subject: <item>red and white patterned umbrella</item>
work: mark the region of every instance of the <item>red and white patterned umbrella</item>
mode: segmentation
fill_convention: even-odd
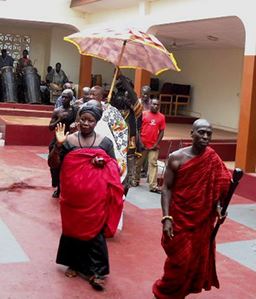
[[[164,71],[171,69],[172,70],[179,71],[176,61],[172,53],[170,53],[156,37],[152,35],[133,28],[129,28],[122,30],[111,28],[99,30],[91,29],[75,33],[64,38],[64,40],[73,43],[78,47],[80,54],[96,57],[108,61],[121,68],[139,68],[144,69],[153,74],[157,75]]]
[[[100,30],[90,29],[75,33],[64,38],[64,40],[72,43],[77,46],[80,54],[94,57],[102,59],[112,63],[117,67],[112,82],[108,98],[108,102],[110,100],[119,68],[127,68],[144,69],[155,75],[157,75],[166,70],[170,70],[180,71],[180,70],[172,53],[170,53],[156,37],[150,34],[146,33],[134,28],[130,28],[122,29],[109,28]]]

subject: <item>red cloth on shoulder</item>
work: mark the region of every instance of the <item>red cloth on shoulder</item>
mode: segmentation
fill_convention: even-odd
[[[217,201],[221,198],[223,198],[223,194],[226,194],[231,181],[231,174],[215,151],[208,146],[205,151],[200,155],[193,158],[181,166],[177,173],[172,191],[172,203],[170,207],[170,213],[173,217],[175,222],[174,229],[176,232],[181,230],[192,229],[199,227],[202,224],[210,217],[214,223],[215,217],[215,213]]]
[[[162,245],[168,257],[165,262],[163,278],[156,281],[153,287],[153,292],[158,299],[182,299],[190,293],[198,293],[203,289],[210,290],[212,286],[219,287],[215,264],[215,242],[209,242],[216,218],[216,209],[217,201],[226,196],[230,183],[231,175],[220,158],[212,148],[207,147],[205,151],[200,155],[183,164],[180,168],[177,173],[172,191],[172,197],[170,209],[170,214],[173,218],[174,237],[172,240],[162,237]]]
[[[120,180],[120,172],[116,160],[107,155],[105,151],[101,149],[92,149],[84,148],[69,152],[65,157],[62,164],[60,180],[61,184],[61,198],[60,203],[63,235],[72,237],[83,240],[89,240],[94,237],[103,229],[106,237],[112,237],[116,231],[120,218],[123,206],[123,187]],[[106,163],[104,168],[98,168],[91,162],[95,156],[104,158]]]

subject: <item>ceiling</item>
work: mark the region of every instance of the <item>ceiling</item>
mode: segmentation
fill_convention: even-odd
[[[0,27],[3,26],[10,26],[13,28],[17,27],[18,28],[22,28],[26,29],[27,28],[32,29],[45,30],[50,29],[57,26],[68,29],[75,32],[77,31],[74,27],[68,24],[62,24],[45,22],[35,21],[20,20],[8,19],[1,19],[0,17]]]
[[[177,50],[181,48],[183,49],[200,48],[244,48],[245,38],[245,33],[244,28],[240,20],[236,17],[223,17],[225,18],[220,18],[177,23],[152,26],[149,31],[156,35],[161,42],[168,48]]]
[[[99,0],[72,0],[71,3],[70,7],[80,11],[83,12],[90,13],[94,13],[102,11],[117,9],[122,9],[138,5],[138,0],[109,0],[105,1]]]

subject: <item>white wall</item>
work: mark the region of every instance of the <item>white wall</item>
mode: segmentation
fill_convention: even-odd
[[[215,127],[224,128],[233,131],[238,131],[238,124],[240,105],[240,91],[243,63],[243,50],[231,49],[223,49],[215,50],[210,49],[206,50],[201,50],[179,51],[175,55],[182,72],[167,71],[159,76],[161,83],[165,82],[169,82],[185,84],[190,84],[192,87],[192,101],[190,109],[195,112],[200,112],[201,117],[208,119]]]
[[[72,30],[68,29],[58,26],[54,26],[51,31],[50,53],[50,57],[49,64],[54,67],[58,61],[62,64],[62,68],[65,72],[69,79],[75,83],[79,82],[80,57],[80,55],[76,47],[72,44],[63,40],[64,37],[75,32]]]
[[[39,74],[43,75],[45,70],[45,66],[48,64],[49,58],[49,53],[48,49],[50,41],[50,31],[48,30],[37,29],[32,26],[33,25],[28,26],[24,24],[24,26],[17,26],[14,24],[10,25],[9,26],[7,21],[6,25],[1,25],[0,28],[0,32],[4,33],[19,34],[23,35],[25,34],[31,37],[30,53],[29,54],[30,58],[32,61],[34,65],[38,70]],[[22,51],[20,54],[22,55]]]
[[[114,65],[105,61],[95,58],[93,58],[92,69],[92,74],[101,74],[102,76],[102,83],[108,83],[107,88],[109,88],[112,81],[113,76],[114,72]],[[134,82],[135,72],[133,69],[123,69],[121,70],[124,75],[128,77]]]
[[[0,1],[0,6],[1,18],[13,20],[21,20],[42,22],[51,23],[65,24],[69,24],[79,29],[83,28],[86,23],[86,16],[82,13],[76,11],[70,8],[70,0],[21,0],[8,0],[6,1]]]

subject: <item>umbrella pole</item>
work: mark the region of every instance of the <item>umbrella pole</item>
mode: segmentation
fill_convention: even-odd
[[[125,39],[123,43],[123,44],[119,58],[117,66],[116,65],[115,70],[114,77],[113,77],[111,85],[110,90],[108,94],[107,100],[108,104],[111,100],[112,95],[113,91],[117,76],[119,70],[119,66],[121,62],[122,57],[124,52],[125,46],[127,41]]]

